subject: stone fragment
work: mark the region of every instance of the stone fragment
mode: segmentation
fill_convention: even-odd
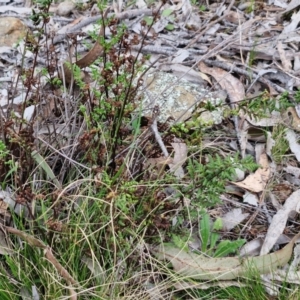
[[[157,72],[155,73],[146,75],[144,79],[146,88],[143,94],[142,107],[142,112],[144,116],[151,117],[154,106],[158,105],[160,112],[158,117],[158,121],[165,122],[170,117],[176,121],[184,121],[190,117],[200,103],[209,101],[216,105],[223,101],[214,93],[213,93],[201,85],[192,83],[183,79],[179,79],[173,74],[162,72]],[[221,123],[222,119],[223,118],[218,115],[216,120],[216,116],[212,115],[222,113],[220,112],[214,112],[212,113],[206,112],[201,114],[201,118],[203,123],[210,121],[215,124]]]
[[[67,0],[62,2],[57,6],[57,10],[56,13],[61,16],[66,16],[70,14],[75,8],[76,4],[71,0]]]
[[[16,43],[17,43],[25,37],[28,29],[26,25],[21,21],[17,18],[13,17],[0,17],[0,46],[6,46],[11,47]]]

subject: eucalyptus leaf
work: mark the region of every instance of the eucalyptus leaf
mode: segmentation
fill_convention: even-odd
[[[161,244],[152,250],[153,254],[160,260],[168,260],[172,264],[174,271],[188,279],[205,280],[231,280],[240,277],[249,277],[249,268],[255,268],[255,270],[261,274],[269,273],[276,270],[279,266],[283,266],[291,259],[294,243],[300,236],[300,232],[282,249],[273,253],[261,256],[244,258],[234,257],[212,258],[208,258],[203,255],[198,255],[194,253],[189,253],[183,250],[176,248],[169,244],[167,245]]]

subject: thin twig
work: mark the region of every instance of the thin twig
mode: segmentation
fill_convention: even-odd
[[[15,228],[1,225],[8,232],[18,236],[27,242],[30,246],[40,248],[44,250],[45,257],[47,258],[49,262],[51,262],[58,272],[67,282],[72,284],[74,285],[78,285],[78,283],[69,273],[59,262],[55,257],[52,252],[51,248],[35,237]],[[72,288],[72,295],[74,295],[74,291]]]
[[[153,131],[155,138],[161,149],[165,157],[169,157],[169,154],[166,148],[160,135],[158,131],[157,124],[157,116],[156,114],[153,118],[151,126],[151,130]]]
[[[201,31],[201,28],[195,33],[198,34],[185,48],[189,48],[190,47],[194,44],[210,29],[214,24],[218,23],[226,17],[227,11],[228,13],[231,9],[235,1],[236,0],[231,0],[231,2],[228,7],[226,11],[224,11],[223,15],[214,21],[210,23],[206,26],[206,28]]]
[[[61,42],[65,39],[68,34],[79,32],[82,28],[90,24],[94,23],[98,21],[102,18],[101,14],[93,17],[87,17],[83,19],[83,20],[66,31],[65,33],[59,34],[55,36],[52,42],[54,44]],[[118,14],[108,14],[108,18],[112,17],[112,16],[118,20],[122,20],[129,19],[140,16],[142,14],[145,16],[151,16],[152,14],[157,12],[156,10],[148,9],[137,9],[133,10],[129,10]],[[61,31],[63,30],[62,28]]]
[[[254,77],[258,77],[257,81],[258,81],[266,85],[273,87],[277,92],[282,93],[286,91],[285,89],[281,87],[267,79],[260,76],[259,76],[257,72],[253,70],[251,70],[252,73],[249,72],[249,70],[245,70],[223,62],[210,60],[206,59],[208,60],[204,60],[205,63],[211,66],[215,66],[223,69],[228,71],[232,71],[246,76],[249,77],[250,75],[254,75]]]

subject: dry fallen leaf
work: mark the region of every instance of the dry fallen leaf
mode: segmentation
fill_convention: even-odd
[[[198,65],[199,70],[204,73],[206,73],[214,77],[214,78],[218,83],[227,93],[232,107],[236,108],[238,102],[245,99],[245,90],[243,84],[235,77],[226,71],[220,68],[215,67],[211,68],[206,66],[205,62],[200,62]],[[239,116],[242,120],[238,120],[236,115],[234,118],[235,127],[239,141],[242,157],[246,156],[245,155],[247,138],[247,128],[248,130],[247,122],[244,118],[244,114],[240,111]]]
[[[93,259],[85,255],[82,256],[81,260],[88,268],[94,276],[96,278],[101,282],[104,282],[106,277],[106,274],[101,265],[99,261],[95,259]]]
[[[280,40],[277,44],[277,49],[282,63],[283,69],[286,72],[291,71],[292,67],[292,65],[291,60],[287,58],[284,50],[283,45],[281,41]]]
[[[249,213],[242,213],[242,212],[241,208],[237,208],[233,209],[227,213],[222,217],[223,230],[229,231],[246,219],[249,215]]]
[[[13,193],[11,193],[4,191],[0,189],[0,200],[7,204],[11,210],[15,212],[16,214],[20,216],[20,215],[28,217],[29,213],[28,209],[27,207],[16,202]]]
[[[2,191],[0,191],[0,215],[10,217],[11,215],[9,211],[8,210],[9,206],[7,202],[5,202],[1,196]]]
[[[300,200],[300,190],[297,190],[286,200],[284,205],[283,205],[282,209],[279,210],[273,218],[268,230],[267,234],[260,253],[262,255],[269,253],[270,250],[274,245],[279,237],[282,233],[286,226],[286,223],[290,212],[295,211],[299,212]]]
[[[209,78],[206,74],[199,72],[191,68],[178,63],[173,63],[171,64],[161,64],[158,66],[159,70],[166,72],[171,72],[179,78],[184,79],[192,83],[195,83],[200,85],[204,85],[205,80],[211,84],[211,82]]]
[[[300,246],[299,244],[294,247],[294,258],[292,262],[291,261],[291,266],[288,270],[281,270],[279,269],[271,275],[272,274],[267,274],[266,273],[265,278],[271,280],[273,283],[275,280],[279,282],[291,283],[295,284],[300,285],[300,271],[297,270],[299,265],[300,250]]]
[[[291,23],[289,25],[285,26],[282,32],[282,34],[285,33],[291,33],[295,31],[298,26],[298,25],[300,21],[300,11],[296,12],[298,13],[293,13],[292,17],[291,18]]]
[[[174,55],[174,58],[172,59],[172,63],[182,63],[185,59],[189,57],[189,55],[190,55],[188,50],[184,49],[182,49],[178,50]]]
[[[174,157],[172,163],[169,163],[170,171],[171,172],[178,178],[183,178],[184,176],[184,171],[182,167],[182,166],[185,162],[187,159],[187,155],[188,151],[187,146],[185,143],[177,142],[173,143],[171,143],[171,144],[174,149]]]
[[[217,287],[226,288],[232,286],[240,287],[244,287],[247,285],[246,284],[236,281],[226,281],[206,282],[202,282],[188,281],[184,281],[176,280],[174,284],[174,288],[175,287],[177,292],[181,290],[192,289],[199,289],[203,290],[210,289],[208,288],[219,286]]]
[[[245,258],[235,257],[213,258],[208,258],[203,255],[198,255],[194,253],[188,253],[169,244],[162,244],[152,250],[152,251],[157,258],[161,260],[168,260],[172,264],[174,271],[187,278],[197,280],[231,280],[240,277],[245,277],[249,276],[249,268],[255,268],[255,270],[261,274],[269,273],[276,270],[279,266],[283,266],[290,260],[293,250],[294,243],[300,235],[300,232],[282,249],[273,253],[256,257]]]
[[[260,238],[256,238],[258,239],[254,239],[248,242],[240,248],[240,253],[239,253],[241,257],[252,256],[257,256],[261,253],[260,252],[263,242],[264,241]]]
[[[144,0],[137,0],[135,3],[135,4],[139,9],[143,9],[147,8],[147,5]]]
[[[245,90],[243,84],[236,78],[232,75],[226,71],[220,68],[215,67],[213,68],[208,67],[202,62],[198,63],[198,68],[202,71],[200,72],[206,73],[214,77],[215,79],[222,88],[222,89],[226,91],[230,99],[230,101],[234,106],[239,101],[243,100],[245,97]]]
[[[246,192],[243,196],[243,203],[247,203],[256,207],[258,206],[259,200],[258,196],[255,194],[251,193],[247,191]]]
[[[225,20],[231,23],[236,24],[240,24],[245,22],[245,19],[242,13],[234,11],[230,11],[225,14]]]
[[[270,172],[268,159],[267,155],[264,153],[260,156],[259,163],[261,166],[254,174],[250,174],[246,179],[240,182],[235,182],[237,183],[231,182],[235,185],[250,191],[256,193],[262,192],[265,188],[270,176]]]
[[[148,171],[151,179],[156,179],[161,177],[167,165],[172,163],[173,161],[173,159],[169,157],[167,157],[161,156],[163,157],[153,158],[149,158],[144,164],[143,169]]]
[[[284,171],[295,176],[295,177],[300,178],[300,168],[288,165],[287,167],[283,168]]]
[[[276,199],[280,204],[284,203],[289,196],[293,193],[293,188],[291,184],[279,183],[275,185],[274,185],[272,189],[272,193],[276,198]]]
[[[191,15],[192,11],[192,7],[190,1],[191,0],[182,0],[182,16],[184,21],[188,20],[188,19]]]
[[[11,244],[9,239],[8,236],[7,237],[1,229],[0,231],[0,254],[5,255],[9,255],[13,253],[14,252],[10,245]]]
[[[285,137],[289,143],[290,149],[291,151],[295,156],[298,162],[300,161],[300,146],[298,142],[298,138],[296,134],[293,130],[288,129],[285,134]]]

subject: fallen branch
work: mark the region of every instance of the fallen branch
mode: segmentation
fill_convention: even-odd
[[[96,22],[103,18],[101,14],[99,15],[85,18],[77,24],[75,25],[64,33],[55,36],[51,43],[56,44],[65,40],[66,36],[70,34],[78,32],[84,27],[88,25]],[[134,10],[130,10],[117,14],[108,14],[108,18],[113,17],[118,20],[122,20],[129,19],[143,15],[146,16],[150,16],[158,12],[156,10],[148,9],[136,9]],[[63,27],[62,29],[59,31],[63,31]]]
[[[78,285],[78,283],[69,273],[60,263],[55,257],[52,252],[51,248],[45,244],[40,240],[31,235],[28,234],[15,228],[7,226],[3,226],[3,230],[4,229],[8,232],[13,234],[21,238],[27,242],[30,246],[40,248],[44,250],[44,254],[48,261],[52,263],[52,264],[58,272],[67,282],[70,287],[69,292],[72,300],[76,300],[77,296],[76,292],[74,295],[74,288],[70,285]]]

